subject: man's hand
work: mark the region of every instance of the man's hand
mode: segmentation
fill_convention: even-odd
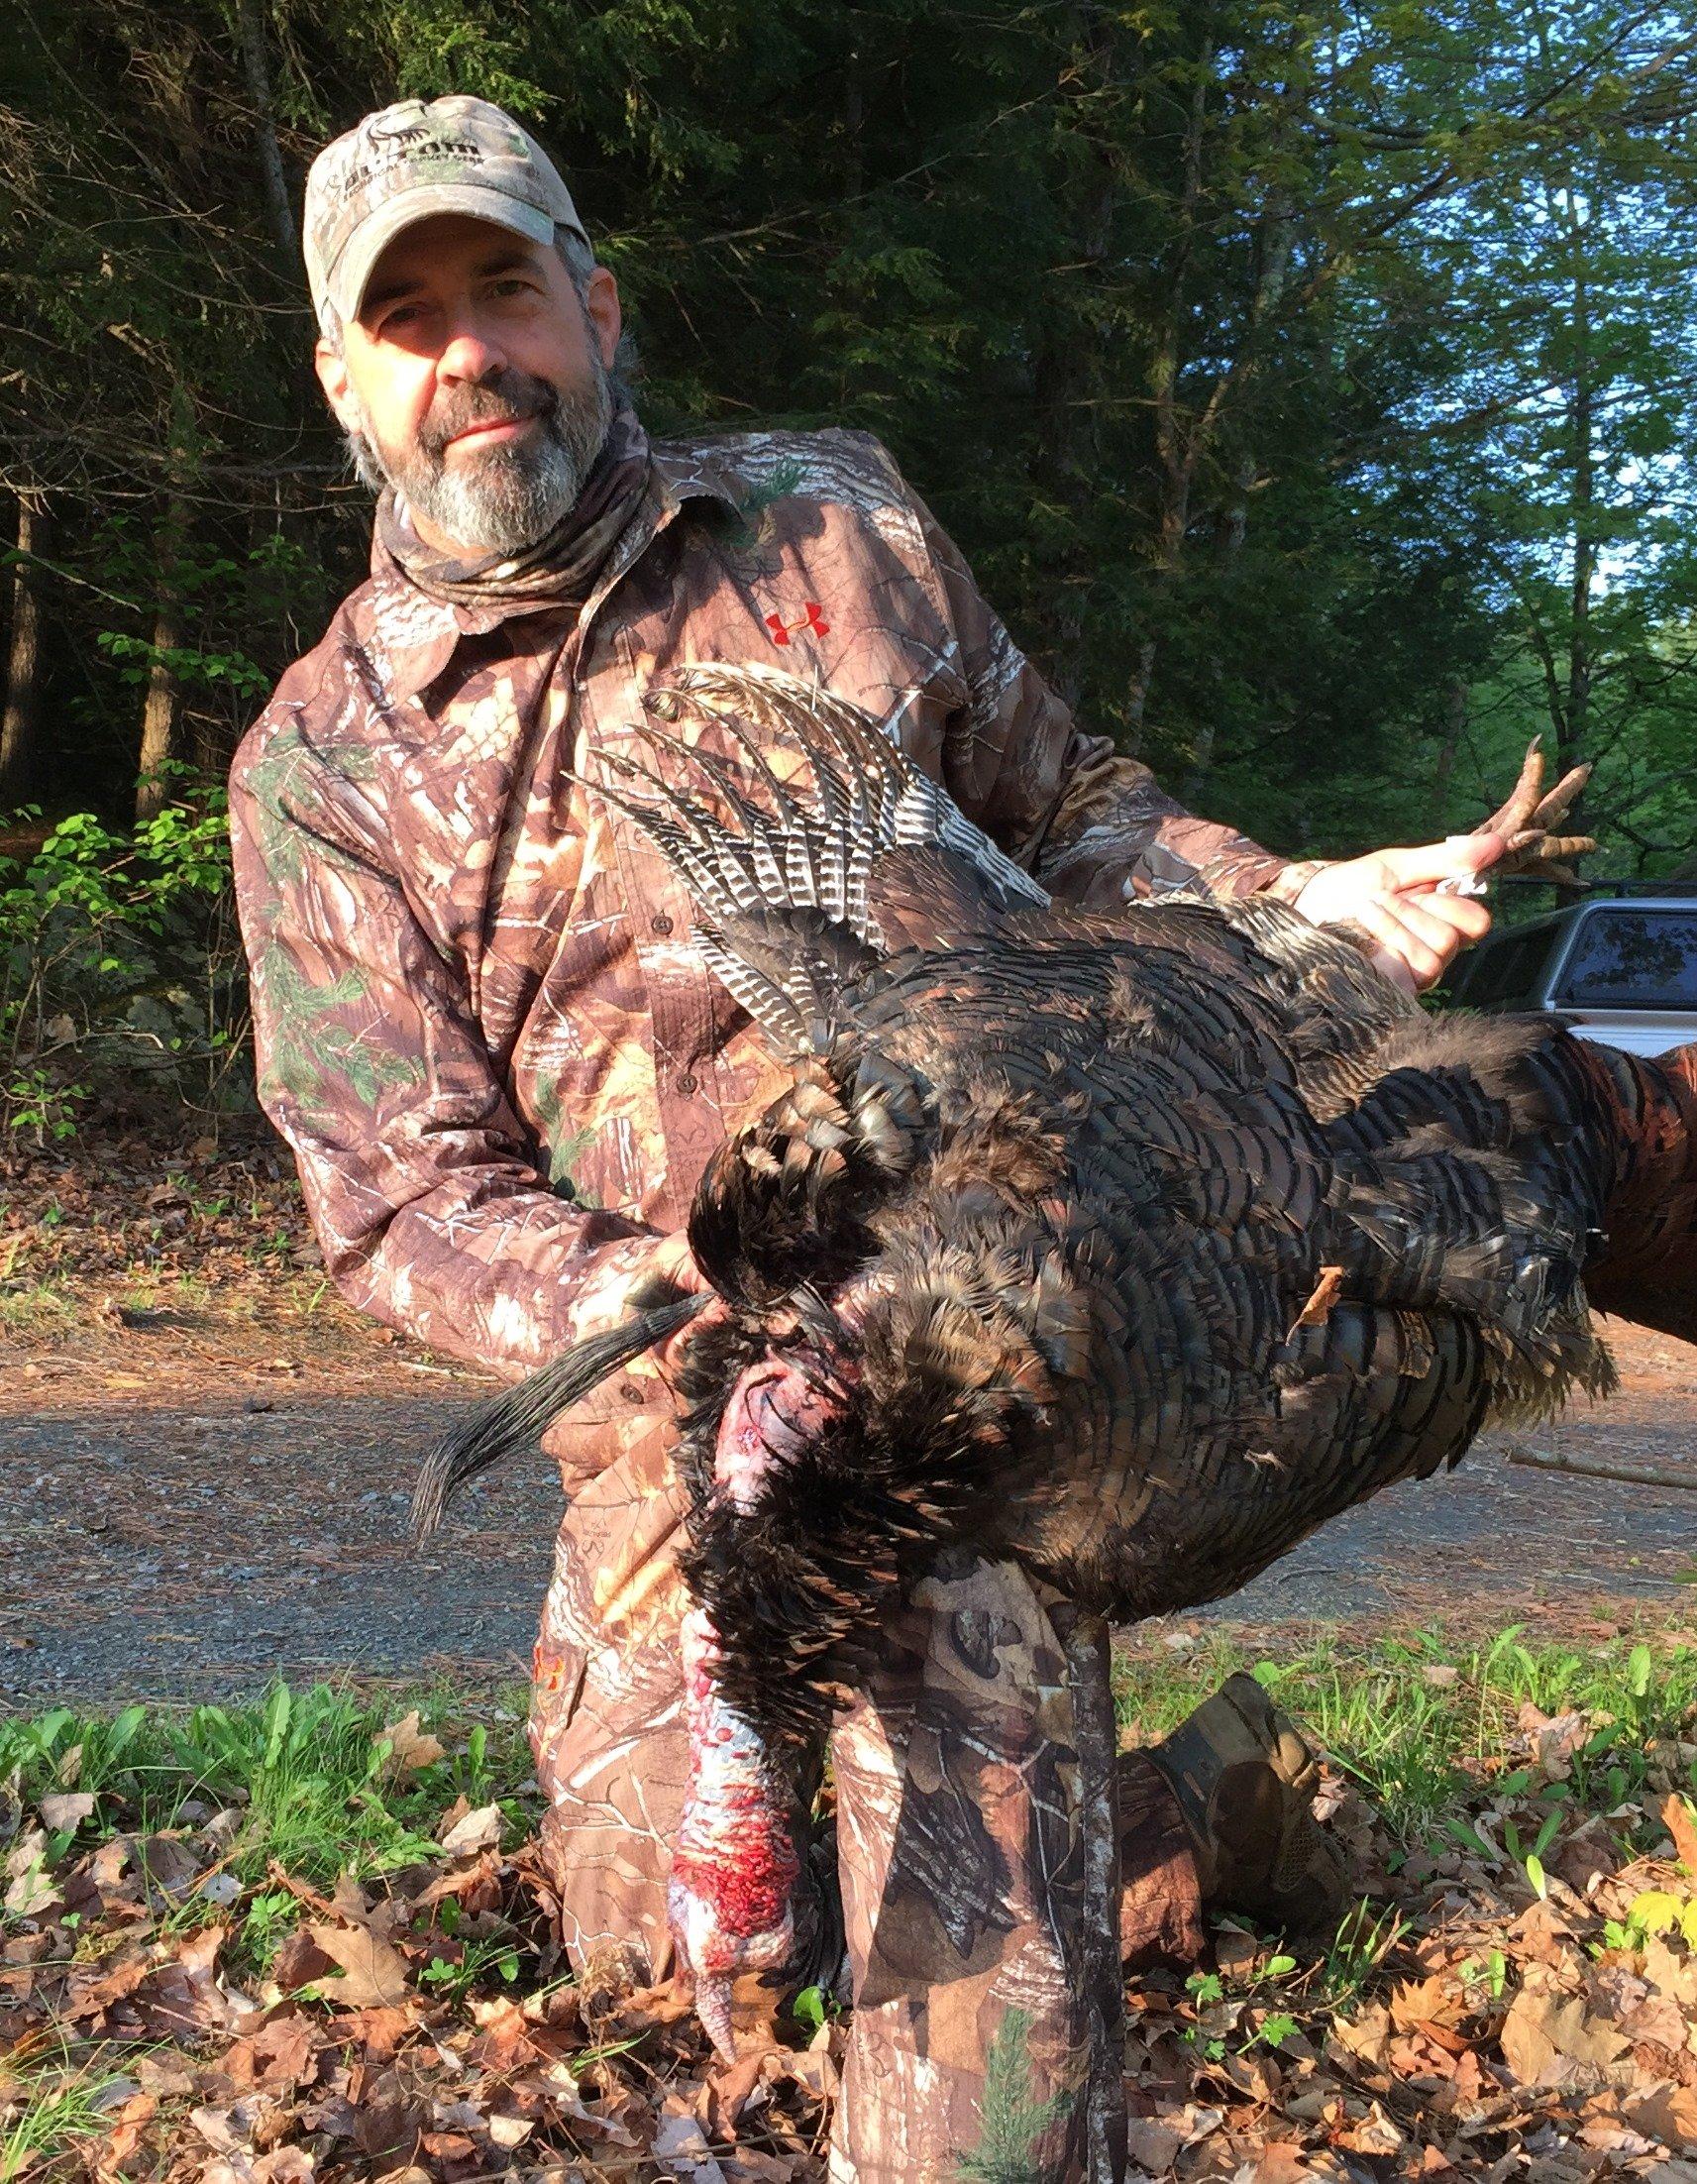
[[[1377,943],[1372,958],[1377,968],[1411,993],[1437,984],[1460,949],[1482,938],[1493,923],[1488,908],[1468,894],[1436,891],[1444,883],[1467,885],[1506,853],[1508,837],[1489,831],[1419,847],[1392,848],[1322,868],[1295,896],[1292,906],[1316,925],[1355,924]]]
[[[1519,778],[1508,799],[1475,831],[1427,846],[1389,849],[1339,864],[1289,868],[1290,885],[1271,890],[1318,926],[1353,924],[1377,946],[1370,951],[1376,967],[1410,992],[1420,992],[1440,979],[1459,950],[1483,937],[1492,925],[1489,911],[1471,895],[1471,885],[1486,869],[1579,887],[1573,861],[1597,847],[1593,837],[1556,831],[1568,819],[1591,774],[1589,764],[1572,768],[1549,790],[1542,788],[1544,761],[1537,737],[1526,751]]]

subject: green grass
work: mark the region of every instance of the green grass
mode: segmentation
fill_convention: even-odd
[[[1549,1716],[1574,1710],[1587,1716],[1588,1734],[1557,1803],[1614,1806],[1641,1790],[1652,1763],[1651,1745],[1690,1735],[1697,1712],[1697,1645],[1622,1638],[1581,1651],[1568,1644],[1530,1642],[1516,1625],[1486,1644],[1453,1644],[1437,1626],[1361,1643],[1324,1635],[1277,1659],[1246,1653],[1229,1634],[1206,1635],[1186,1658],[1137,1650],[1116,1656],[1114,1678],[1120,1722],[1142,1742],[1161,1737],[1232,1672],[1247,1669],[1359,1785],[1406,1846],[1427,1842],[1479,1787],[1480,1764],[1504,1750],[1522,1704],[1529,1700]],[[1514,1775],[1504,1774],[1496,1787],[1512,1791]]]
[[[120,2081],[119,2074],[93,2062],[75,2062],[66,2046],[55,2056],[37,2060],[10,2085],[0,2076],[0,2184],[10,2184],[105,2129],[109,2119],[101,2096]]]
[[[53,1280],[16,1278],[7,1280],[0,1277],[0,1329],[17,1336],[38,1335],[61,1331],[77,1318],[76,1306]]]
[[[531,1774],[519,1704],[495,1702],[468,1722],[465,1705],[437,1693],[415,1699],[373,1699],[322,1686],[298,1692],[280,1684],[252,1703],[179,1709],[132,1706],[114,1715],[84,1714],[63,1706],[34,1717],[0,1718],[0,1780],[31,1805],[54,1790],[93,1794],[96,1810],[76,1828],[56,1831],[46,1845],[50,1867],[73,1846],[119,1830],[147,1833],[205,1823],[214,1811],[234,1814],[221,1872],[252,1892],[241,1942],[250,1961],[263,1966],[297,1918],[294,1898],[263,1888],[273,1864],[310,1888],[328,1888],[343,1871],[367,1877],[433,1856],[433,1830],[442,1813],[461,1796],[473,1806],[500,1802],[515,1836],[531,1821],[522,1789]],[[413,1705],[446,1748],[444,1757],[418,1770],[397,1773],[382,1730]],[[184,1923],[217,1915],[214,1904],[192,1889],[171,1915]]]

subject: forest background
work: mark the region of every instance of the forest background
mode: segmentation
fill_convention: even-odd
[[[1020,0],[11,0],[0,121],[0,478],[7,530],[0,863],[0,1120],[37,1143],[64,1136],[126,1076],[210,1107],[243,1100],[244,1014],[218,789],[243,727],[365,567],[370,510],[318,401],[296,221],[304,169],[322,141],[392,98],[477,91],[519,114],[554,151],[624,295],[643,360],[638,401],[651,427],[853,424],[880,433],[969,554],[985,592],[1069,700],[1193,805],[1296,855],[1463,828],[1499,798],[1534,732],[1558,763],[1596,762],[1584,813],[1614,876],[1697,876],[1697,15],[1624,0],[1145,4]]]

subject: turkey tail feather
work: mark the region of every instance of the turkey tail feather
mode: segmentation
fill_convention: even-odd
[[[634,1358],[670,1338],[691,1320],[709,1298],[695,1292],[650,1310],[573,1348],[501,1395],[477,1406],[467,1420],[449,1432],[427,1458],[415,1485],[409,1524],[414,1541],[423,1541],[438,1529],[450,1501],[466,1481],[535,1443],[553,1420]]]

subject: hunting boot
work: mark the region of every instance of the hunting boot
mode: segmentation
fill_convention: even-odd
[[[1313,1816],[1312,1802],[1319,1776],[1318,1756],[1253,1677],[1239,1672],[1147,1755],[1170,1786],[1191,1836],[1203,1902],[1211,1908],[1244,1913],[1260,1924],[1304,1933],[1336,1922],[1347,1898],[1347,1869],[1341,1849]]]

